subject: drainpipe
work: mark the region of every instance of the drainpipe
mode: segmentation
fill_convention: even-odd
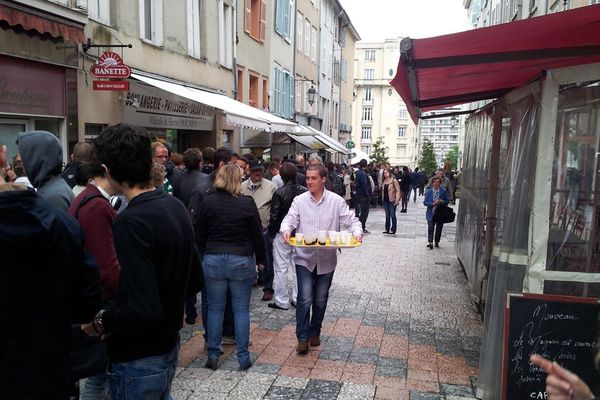
[[[234,94],[236,101],[238,98],[238,79],[237,74],[238,76],[237,63],[237,0],[234,0],[232,5],[233,9],[232,11],[233,15],[233,23],[232,46],[232,52],[233,74],[234,90]]]

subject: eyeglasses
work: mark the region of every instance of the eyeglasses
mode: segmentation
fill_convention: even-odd
[[[157,155],[159,156],[154,156],[154,158],[159,158],[163,159],[162,158],[166,159],[169,157],[166,155]]]

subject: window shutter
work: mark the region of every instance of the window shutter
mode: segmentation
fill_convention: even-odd
[[[249,34],[251,30],[251,0],[244,0],[244,31]]]
[[[275,3],[275,31],[279,33],[279,34],[283,34],[282,29],[282,13],[281,0],[276,0]]]
[[[259,39],[264,42],[266,37],[266,29],[267,7],[267,0],[261,0],[260,13],[260,22],[259,26],[260,30],[260,35]]]
[[[288,115],[287,113],[288,118],[292,118],[294,114],[293,103],[294,105],[294,80],[293,75],[289,74],[288,75],[288,96],[289,100]]]
[[[283,36],[288,39],[291,39],[291,29],[290,29],[292,24],[291,21],[291,15],[290,13],[291,9],[290,4],[290,0],[285,0],[283,1],[282,2],[282,20]]]

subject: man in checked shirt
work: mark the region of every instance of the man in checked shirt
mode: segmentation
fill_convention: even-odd
[[[295,248],[294,263],[295,261],[298,286],[298,292],[296,314],[296,334],[298,341],[297,349],[298,354],[306,354],[310,346],[320,346],[320,334],[327,303],[329,292],[337,261],[336,249],[323,249]],[[362,241],[363,232],[361,223],[351,211],[342,197],[325,189],[327,170],[322,164],[314,164],[307,167],[306,180],[308,191],[296,197],[293,201],[288,213],[281,223],[280,229],[284,242],[288,242],[292,231],[296,230],[302,233],[323,231],[340,231],[341,227],[350,231],[358,241]]]

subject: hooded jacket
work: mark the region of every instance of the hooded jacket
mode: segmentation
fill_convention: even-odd
[[[19,150],[25,171],[31,183],[37,190],[39,195],[44,198],[52,205],[66,212],[74,198],[74,193],[64,179],[60,177],[62,166],[62,147],[57,137],[51,133],[46,131],[31,131],[20,133],[17,140]]]
[[[3,398],[51,399],[67,397],[67,361],[71,324],[77,322],[89,322],[99,307],[100,295],[98,270],[92,258],[84,253],[82,233],[76,221],[50,204],[32,190],[15,190],[18,186],[0,185],[0,322],[0,384]]]

